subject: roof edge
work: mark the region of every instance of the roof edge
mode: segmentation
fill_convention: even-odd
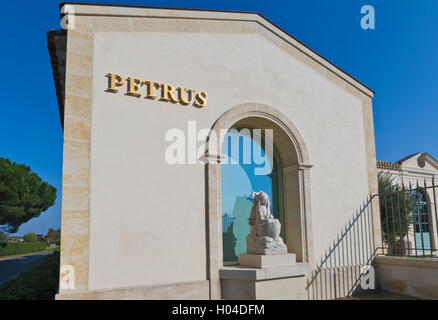
[[[421,152],[415,152],[417,153],[413,153],[408,155],[397,161],[397,163],[401,164],[405,161],[412,158],[412,157],[422,154]]]
[[[85,6],[106,7],[133,8],[145,9],[170,10],[190,11],[199,12],[219,12],[224,13],[247,14],[257,15],[258,16],[289,37],[331,66],[341,73],[344,77],[338,74],[342,78],[355,87],[355,88],[371,98],[373,98],[375,91],[370,88],[360,81],[330,61],[289,33],[261,14],[257,12],[228,10],[208,9],[185,8],[177,7],[146,6],[139,5],[112,4],[66,1],[64,1],[59,3],[60,8],[65,5]],[[362,90],[361,88],[354,84],[355,82],[367,90]],[[309,56],[309,53],[303,52],[305,54]],[[323,65],[324,67],[328,67]]]
[[[56,51],[57,49],[55,42],[55,37],[61,36],[66,38],[67,34],[66,30],[48,30],[46,32],[47,42],[47,46],[49,53],[51,66],[52,68],[53,77],[58,104],[60,118],[62,130],[63,129],[64,117],[64,100],[63,89],[62,91],[60,80],[62,76],[59,71],[59,63]]]
[[[428,153],[422,153],[422,155],[423,155],[428,158],[430,158],[428,159],[436,163],[437,164],[438,164],[438,160]]]

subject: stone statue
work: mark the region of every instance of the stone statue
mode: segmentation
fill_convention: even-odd
[[[246,239],[247,243],[247,253],[252,254],[268,255],[277,254],[283,254],[287,253],[287,248],[280,236],[281,226],[279,220],[274,218],[270,213],[270,202],[269,197],[263,190],[258,192],[253,192],[253,203],[249,219],[250,231]]]

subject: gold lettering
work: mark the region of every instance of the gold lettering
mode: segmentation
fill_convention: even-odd
[[[179,102],[179,100],[174,96],[176,89],[172,85],[166,84],[161,84],[162,88],[162,96],[160,100],[166,101]],[[170,99],[169,97],[170,95]]]
[[[189,89],[181,87],[177,88],[177,89],[179,92],[179,99],[182,104],[187,105],[192,103],[194,99],[194,91],[193,89]],[[187,90],[189,94],[189,100],[186,100],[184,95]]]
[[[194,104],[195,106],[200,107],[204,107],[206,105],[207,101],[207,93],[203,91],[200,91],[196,96],[196,98]]]
[[[117,74],[112,73],[108,73],[109,81],[109,85],[107,89],[108,91],[117,92],[116,86],[118,87],[123,85],[125,82],[125,78]]]
[[[144,80],[146,81],[142,82],[148,85],[147,98],[149,98],[154,99],[158,97],[156,96],[155,95],[155,87],[158,88],[161,86],[161,83],[148,80]]]
[[[139,89],[139,87],[143,82],[139,79],[131,77],[128,77],[128,87],[127,94],[130,95],[138,97],[140,97],[142,94],[136,91],[140,90]]]
[[[108,86],[106,91],[118,93],[120,87],[127,83],[127,90],[126,95],[139,97],[145,94],[139,91],[141,86],[145,85],[146,89],[145,98],[157,99],[156,92],[157,89],[161,89],[161,95],[160,100],[175,103],[180,103],[183,105],[187,105],[192,104],[197,107],[201,108],[207,105],[207,94],[205,91],[201,91],[196,94],[195,90],[193,89],[182,87],[175,87],[169,84],[167,84],[149,80],[141,80],[135,77],[127,76],[126,79],[121,75],[113,73],[109,73],[106,75],[108,78]]]

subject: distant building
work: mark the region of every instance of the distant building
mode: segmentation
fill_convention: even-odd
[[[394,177],[394,181],[406,189],[413,189],[414,200],[412,205],[413,209],[413,221],[410,232],[404,239],[405,243],[404,248],[414,248],[420,253],[424,251],[430,254],[430,250],[435,248],[438,243],[436,207],[436,203],[438,195],[436,188],[430,187],[438,183],[438,160],[427,153],[414,153],[396,162],[381,161],[377,161],[377,167],[379,172],[387,172]],[[414,250],[411,254],[415,253]]]
[[[17,243],[22,242],[25,240],[21,237],[14,236],[10,237],[8,239],[9,244],[10,243]]]

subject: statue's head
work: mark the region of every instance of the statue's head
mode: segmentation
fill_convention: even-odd
[[[261,191],[257,192],[253,192],[252,194],[253,198],[253,203],[262,206],[267,206],[269,209],[269,197],[265,192]]]

